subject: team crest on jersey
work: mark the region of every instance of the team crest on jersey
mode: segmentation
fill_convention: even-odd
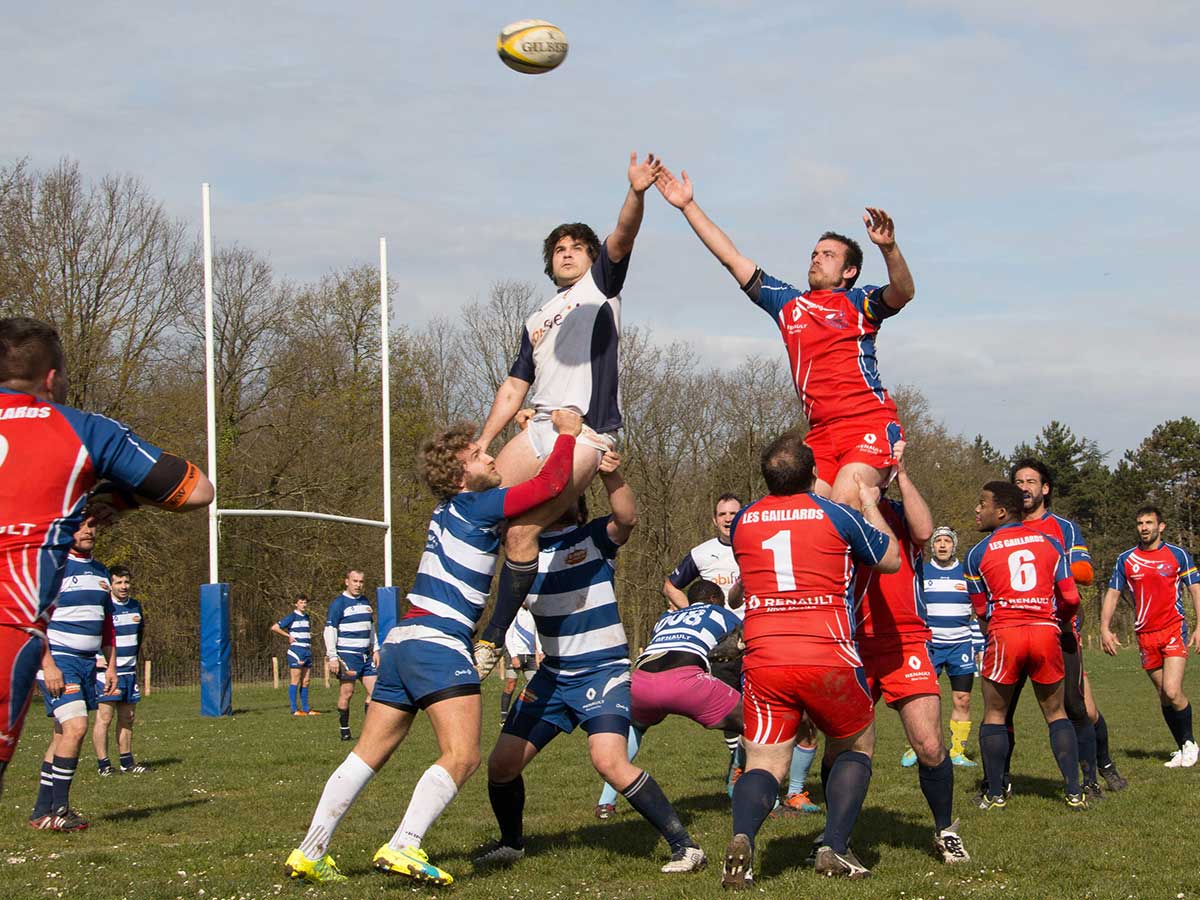
[[[134,613],[131,617],[131,622],[136,624],[141,622],[141,618],[140,614]]]
[[[868,444],[874,445],[873,444],[877,443],[878,438],[876,434],[872,433],[868,433],[863,435],[863,440]]]
[[[588,552],[586,548],[579,548],[569,552],[566,557],[565,561],[567,565],[575,565],[585,560],[588,556]]]
[[[81,685],[74,683],[69,683],[64,686],[63,694],[70,694],[79,693],[81,690]]]
[[[915,671],[920,669],[922,665],[922,662],[919,657],[914,655],[909,657],[908,662],[909,667]]]

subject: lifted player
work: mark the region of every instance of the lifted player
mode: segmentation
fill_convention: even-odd
[[[810,426],[804,442],[813,449],[817,466],[816,493],[852,506],[858,503],[856,477],[872,487],[886,485],[895,462],[894,447],[904,438],[895,405],[879,378],[875,354],[875,336],[884,320],[900,311],[914,298],[915,288],[911,274],[895,239],[893,220],[881,209],[869,208],[863,218],[869,239],[882,251],[890,283],[883,287],[854,288],[864,262],[860,245],[849,237],[830,231],[823,234],[812,251],[806,292],[767,274],[740,251],[695,203],[693,185],[684,170],[681,182],[663,166],[656,182],[668,203],[680,209],[698,237],[731,274],[753,302],[776,320],[788,351],[794,383]]]
[[[1118,557],[1102,606],[1100,627],[1103,650],[1113,656],[1121,645],[1111,629],[1111,621],[1122,592],[1130,593],[1135,605],[1135,629],[1143,667],[1158,692],[1163,717],[1178,748],[1164,765],[1169,768],[1191,767],[1196,764],[1200,751],[1193,735],[1191,703],[1182,691],[1188,648],[1200,650],[1200,627],[1188,641],[1186,617],[1180,585],[1186,585],[1196,612],[1200,617],[1200,574],[1187,550],[1162,540],[1166,524],[1156,506],[1144,506],[1136,512],[1137,546],[1126,551]]]
[[[126,774],[144,774],[150,770],[146,765],[136,762],[132,750],[132,741],[136,707],[141,700],[137,672],[140,649],[144,640],[146,621],[141,603],[132,596],[132,573],[127,566],[115,565],[109,569],[109,577],[117,672],[117,686],[114,692],[103,691],[98,697],[98,705],[92,736],[99,774],[107,777],[115,772],[108,757],[108,732],[114,717],[118,721],[117,736],[120,772]],[[97,671],[98,688],[106,687],[106,672]]]
[[[986,638],[983,675],[985,713],[979,736],[985,774],[984,793],[978,804],[984,809],[1005,807],[1004,761],[1009,755],[1009,735],[1005,723],[1016,686],[1022,678],[1029,677],[1048,726],[1051,748],[1066,783],[1066,804],[1073,809],[1087,809],[1087,801],[1080,786],[1077,741],[1063,707],[1063,655],[1060,635],[1074,637],[1071,619],[1078,609],[1079,597],[1061,546],[1052,538],[1022,522],[1024,494],[1009,482],[993,481],[983,485],[975,514],[980,530],[991,534],[969,551],[964,568],[970,597]]]
[[[293,611],[271,626],[271,632],[288,639],[287,657],[289,669],[289,700],[292,716],[320,715],[310,709],[308,695],[312,663],[311,642],[311,627],[307,594],[296,594]]]

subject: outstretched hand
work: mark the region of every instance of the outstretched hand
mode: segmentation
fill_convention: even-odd
[[[893,219],[882,209],[866,207],[867,214],[863,216],[863,221],[866,227],[869,239],[879,247],[886,249],[895,245],[895,228]]]
[[[694,199],[694,190],[693,185],[685,170],[681,171],[682,181],[678,180],[663,164],[660,169],[656,185],[663,197],[673,206],[682,209]]]
[[[637,193],[641,194],[656,182],[661,170],[661,161],[656,158],[653,153],[649,153],[644,161],[639,164],[637,153],[630,153],[630,163],[628,171],[628,176],[631,188]]]

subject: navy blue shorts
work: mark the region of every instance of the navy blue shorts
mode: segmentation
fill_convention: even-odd
[[[58,698],[52,698],[39,671],[38,680],[48,717],[54,717],[56,710],[68,704],[83,700],[86,710],[95,710],[97,706],[96,665],[94,656],[82,657],[65,654],[53,653],[52,658],[63,674],[64,689]]]
[[[290,647],[287,653],[287,657],[289,669],[296,669],[311,668],[312,662],[311,649]]]
[[[627,734],[631,713],[631,676],[628,664],[600,668],[593,671],[576,675],[563,675],[541,666],[529,681],[506,720],[502,731],[540,746],[546,743],[534,731],[544,731],[546,724],[560,732],[569,733],[581,725],[591,733],[586,724],[591,720],[603,718],[604,726],[598,730]]]
[[[116,694],[104,694],[105,674],[103,670],[96,670],[96,685],[97,701],[101,703],[126,703],[135,704],[140,701],[140,690],[136,674],[119,674]]]
[[[480,693],[480,681],[467,645],[461,638],[424,625],[414,624],[399,626],[391,630],[380,654],[379,674],[371,698],[373,703],[381,703],[410,712],[425,708],[441,700]]]
[[[354,682],[366,677],[374,677],[378,675],[373,659],[373,654],[368,652],[338,651],[338,657],[341,663],[338,677],[341,682]]]
[[[967,640],[953,645],[928,645],[931,661],[934,667],[934,671],[939,674],[944,670],[951,677],[977,674],[973,646],[971,641]]]

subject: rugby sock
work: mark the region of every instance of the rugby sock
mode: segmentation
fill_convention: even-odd
[[[1181,748],[1183,743],[1176,712],[1170,704],[1161,706],[1162,716],[1167,725],[1177,746]]]
[[[968,720],[961,721],[957,720],[951,720],[949,724],[951,736],[951,748],[950,752],[952,756],[965,756],[966,744],[969,738],[972,723]]]
[[[107,768],[111,768],[111,763],[108,757],[97,758],[97,767],[99,772],[103,772]]]
[[[457,794],[458,787],[448,772],[436,763],[425,771],[414,789],[410,803],[398,828],[389,842],[389,848],[399,851],[408,846],[419,848],[425,833],[444,811]]]
[[[509,626],[527,597],[537,575],[538,559],[522,562],[507,558],[501,570],[497,591],[497,598],[493,611],[492,618],[481,634],[482,638],[502,647]]]
[[[628,734],[627,743],[628,759],[632,762],[636,757],[639,751],[642,738],[646,730],[631,725]],[[618,791],[605,781],[602,793],[597,801],[598,805],[615,805]]]
[[[938,832],[950,826],[952,819],[953,795],[953,766],[948,755],[944,756],[942,762],[932,768],[920,763],[918,772],[920,787],[933,815],[935,828]]]
[[[490,802],[501,831],[500,844],[517,849],[523,849],[523,810],[525,799],[525,790],[522,776],[518,775],[514,780],[506,783],[499,783],[489,780],[488,789]]]
[[[723,734],[724,740],[731,756],[731,758],[736,764],[736,757],[739,750],[741,739],[740,733],[733,731],[725,731]]]
[[[673,853],[682,848],[696,846],[683,826],[677,813],[657,783],[648,772],[642,771],[640,775],[629,785],[620,791],[634,809],[656,828],[668,843]]]
[[[838,853],[845,853],[848,848],[850,833],[860,812],[867,793],[872,772],[871,758],[865,754],[857,751],[843,751],[836,758],[830,768],[825,798],[826,810],[825,844]]]
[[[64,807],[69,807],[69,791],[78,763],[78,757],[69,758],[55,755],[52,764],[52,774],[53,780],[51,805],[54,810]]]
[[[511,704],[512,697],[515,691],[516,683],[516,679],[511,680],[506,680],[504,684],[504,689],[501,695],[500,702],[500,708],[502,721],[506,718]]]
[[[1180,724],[1181,744],[1194,741],[1192,726],[1192,712],[1190,704],[1183,709],[1176,712]]]
[[[48,814],[53,810],[53,800],[52,791],[54,779],[53,774],[53,763],[43,761],[41,769],[38,792],[33,811],[30,818],[36,819]]]
[[[751,769],[743,774],[735,786],[732,806],[734,834],[747,834],[753,846],[756,835],[767,816],[773,808],[778,796],[780,782],[772,775],[764,769]]]
[[[979,733],[979,743],[984,769],[984,783],[987,796],[998,797],[1003,795],[1006,778],[1006,760],[1011,759],[1010,736],[1007,726],[999,724],[982,724]]]
[[[299,688],[299,697],[301,710],[306,713],[310,711],[309,700],[309,689],[306,685]]]
[[[288,689],[289,700],[292,714],[297,711],[297,685],[293,684],[289,684]]]
[[[1100,713],[1094,725],[1096,737],[1097,753],[1097,762],[1101,768],[1106,768],[1114,764],[1110,754],[1108,730],[1106,721]]]
[[[798,744],[794,747],[789,772],[788,795],[797,794],[804,792],[804,784],[816,754],[816,747],[804,747]]]
[[[832,761],[826,757],[822,757],[820,775],[822,786],[822,792],[825,796],[828,789],[829,777],[832,765]]]
[[[346,736],[350,735],[349,722],[349,708],[344,708],[338,707],[338,714],[341,733]]]
[[[1066,783],[1067,794],[1080,794],[1079,765],[1078,746],[1074,729],[1069,719],[1063,718],[1050,723],[1049,728],[1050,745]]]
[[[299,848],[306,858],[314,862],[322,859],[326,853],[334,831],[358,795],[376,773],[362,760],[351,752],[327,781],[311,823],[310,828]]]
[[[1005,789],[1009,785],[1011,778],[1011,763],[1015,747],[1015,730],[1012,723],[1010,722],[1004,725],[1007,737],[1007,747],[1003,763],[1002,785]],[[981,728],[981,747],[982,745],[982,726]]]
[[[1078,756],[1083,775],[1083,785],[1095,784],[1097,779],[1097,742],[1095,728],[1089,719],[1085,719],[1083,723],[1073,723],[1076,735]]]
[[[128,769],[134,767],[134,758],[132,752],[128,753],[121,753],[119,758],[121,769]]]

